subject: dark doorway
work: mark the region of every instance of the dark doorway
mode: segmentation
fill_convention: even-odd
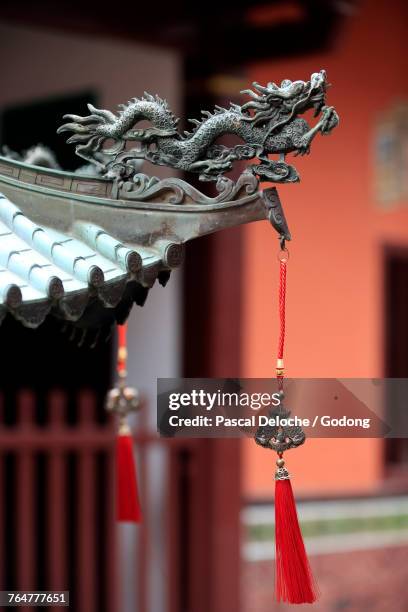
[[[78,347],[71,329],[66,335],[61,334],[62,325],[51,317],[37,330],[26,329],[9,316],[0,328],[0,338],[1,346],[8,347],[7,352],[3,351],[3,361],[0,382],[0,387],[8,396],[14,390],[28,388],[34,390],[38,396],[45,394],[51,387],[65,389],[68,393],[79,388],[89,387],[96,391],[97,397],[102,398],[110,383],[111,363],[111,347],[109,343],[102,343],[93,350],[86,347]],[[74,148],[66,144],[64,136],[56,134],[56,129],[62,122],[62,116],[68,112],[82,114],[86,111],[86,103],[97,104],[97,96],[95,92],[85,91],[80,93],[30,102],[6,108],[1,112],[0,123],[1,145],[6,145],[12,150],[20,154],[32,146],[40,143],[53,151],[63,169],[74,169],[84,163],[74,152]],[[73,406],[71,413],[72,419],[75,411]]]
[[[79,332],[51,316],[37,329],[25,328],[11,316],[7,316],[0,327],[1,362],[0,379],[0,500],[0,537],[3,561],[0,560],[0,585],[1,589],[30,590],[69,590],[72,609],[78,610],[111,612],[114,608],[114,583],[112,579],[114,563],[114,515],[112,507],[114,496],[112,469],[114,453],[114,431],[104,408],[105,395],[112,382],[112,343],[102,341],[91,349],[88,342],[78,347]],[[1,144],[20,154],[34,145],[41,144],[52,149],[62,169],[73,170],[84,163],[55,131],[66,113],[86,114],[86,102],[97,103],[96,95],[90,91],[79,94],[43,100],[4,109],[0,118]]]
[[[408,378],[408,248],[388,248],[385,252],[385,303],[386,323],[385,346],[385,377],[390,378]],[[386,439],[385,453],[386,467],[391,475],[403,475],[408,476],[408,439],[402,438]],[[408,416],[405,393],[395,393],[387,398],[388,419],[395,423],[399,430],[406,430],[408,423]]]
[[[75,155],[74,147],[66,144],[66,135],[56,133],[57,128],[63,123],[62,116],[68,113],[82,115],[87,114],[87,103],[97,104],[97,96],[95,92],[85,91],[78,94],[72,94],[56,98],[50,98],[4,108],[0,118],[0,144],[20,154],[35,145],[42,144],[51,149],[55,154],[62,169],[67,170],[74,170],[85,163],[82,159]]]

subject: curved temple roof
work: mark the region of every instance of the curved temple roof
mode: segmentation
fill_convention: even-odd
[[[85,328],[92,327],[92,318],[98,328],[105,319],[108,324],[126,317],[133,302],[142,305],[149,289],[157,278],[164,285],[168,279],[171,268],[167,265],[169,244],[157,244],[153,247],[138,246],[137,250],[126,245],[93,223],[75,222],[72,233],[68,235],[46,226],[36,224],[4,195],[0,194],[0,323],[8,312],[28,327],[34,328],[40,325],[51,311],[59,318],[77,323]],[[182,262],[182,245],[172,245],[172,268]],[[179,247],[179,252],[174,254],[174,247]]]
[[[185,243],[195,238],[241,224],[265,219],[269,220],[281,238],[291,239],[276,188],[259,189],[259,182],[252,173],[243,172],[235,183],[225,177],[217,186],[217,195],[210,198],[179,178],[162,179],[139,174],[132,181],[110,180],[39,167],[0,157],[0,323],[8,312],[28,327],[37,328],[49,314],[82,330],[80,344],[93,336],[88,331],[95,331],[94,344],[101,333],[109,333],[114,323],[125,321],[134,302],[142,306],[156,279],[164,286],[173,268],[179,267],[183,259]]]

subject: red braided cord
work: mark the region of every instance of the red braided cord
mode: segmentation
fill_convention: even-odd
[[[278,347],[278,353],[277,355],[278,359],[283,359],[284,352],[285,332],[285,314],[286,292],[286,267],[287,263],[286,260],[280,260],[280,267],[279,290],[279,311],[280,327]]]
[[[306,603],[313,603],[317,598],[317,590],[309,564],[298,520],[295,502],[290,479],[281,480],[277,476],[275,488],[275,540],[276,556],[275,593],[277,601],[295,604]],[[280,263],[279,294],[279,314],[280,326],[276,373],[279,389],[283,394],[284,370],[284,364],[283,360],[285,336],[286,276],[288,256],[287,249],[282,249],[279,259]],[[282,458],[284,452],[278,452],[278,456]],[[284,433],[284,427],[279,430]],[[281,403],[280,409],[284,408]]]
[[[117,364],[117,368],[118,372],[126,371],[127,359],[127,325],[126,323],[122,325],[118,325],[118,349]]]

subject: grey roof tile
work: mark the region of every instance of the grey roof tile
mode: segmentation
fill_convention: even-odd
[[[97,250],[100,254],[117,263],[122,269],[135,275],[142,267],[142,258],[140,254],[133,249],[127,247],[110,235],[100,227],[89,223],[81,222],[77,222],[74,226],[74,231],[78,237],[82,239],[91,247]]]
[[[22,302],[21,279],[8,270],[4,268],[0,268],[0,303],[12,307],[18,307]]]
[[[98,225],[76,220],[69,234],[62,233],[54,228],[38,225],[4,195],[0,194],[0,324],[7,312],[11,313],[27,327],[38,327],[50,312],[61,318],[75,322],[97,307],[111,313],[123,299],[140,302],[140,290],[145,291],[153,285],[160,271],[168,270],[172,267],[166,259],[166,243],[155,246],[125,245]],[[104,318],[99,309],[97,317]],[[141,289],[136,291],[135,285]]]

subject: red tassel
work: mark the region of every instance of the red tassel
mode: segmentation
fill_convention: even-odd
[[[107,400],[107,409],[116,412],[119,418],[119,430],[117,438],[117,455],[116,466],[117,472],[116,476],[117,484],[117,519],[121,522],[133,522],[137,523],[141,521],[141,508],[139,499],[135,463],[133,452],[133,441],[130,429],[127,423],[127,415],[139,407],[138,392],[134,389],[126,386],[127,348],[127,325],[118,325],[118,343],[117,368],[119,379],[119,385],[109,392]]]
[[[283,479],[276,479],[275,496],[276,569],[275,584],[275,593],[277,602],[285,602],[293,604],[312,603],[317,600],[318,594],[307,556],[300,528],[291,484],[289,477],[285,475]]]
[[[135,463],[133,452],[133,440],[131,434],[126,432],[118,434],[117,441],[117,517],[119,522],[131,522],[140,523],[142,518],[139,499]]]

